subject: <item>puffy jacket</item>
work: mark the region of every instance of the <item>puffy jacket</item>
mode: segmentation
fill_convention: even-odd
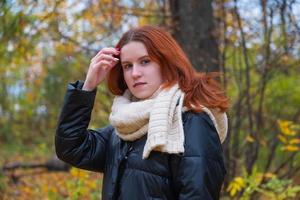
[[[213,123],[207,114],[203,113],[185,112],[182,116],[184,126],[185,138],[185,152],[182,154],[170,154],[152,151],[148,159],[142,159],[143,148],[147,138],[145,136],[133,142],[127,142],[122,140],[116,135],[115,130],[111,125],[95,130],[88,129],[89,124],[94,102],[96,91],[85,91],[81,90],[83,83],[78,81],[75,83],[69,84],[60,116],[56,132],[55,141],[56,152],[58,157],[62,160],[76,167],[84,169],[104,173],[103,179],[102,200],[174,200],[179,199],[194,200],[192,199],[202,200],[219,199],[219,195],[226,171],[224,166],[221,143]]]

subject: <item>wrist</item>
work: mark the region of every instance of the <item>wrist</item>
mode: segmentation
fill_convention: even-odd
[[[82,90],[88,91],[92,91],[96,88],[87,84],[85,83],[87,82],[85,82],[82,88]]]

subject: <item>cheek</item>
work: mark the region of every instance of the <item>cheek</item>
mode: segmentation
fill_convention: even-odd
[[[161,82],[163,82],[162,71],[161,73],[160,69],[157,69],[154,74],[154,76],[157,82],[163,83]]]
[[[123,72],[123,76],[125,81],[128,87],[128,85],[132,85],[130,83],[130,78],[128,74],[124,73]]]

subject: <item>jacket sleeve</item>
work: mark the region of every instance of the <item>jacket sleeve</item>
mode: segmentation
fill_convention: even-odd
[[[81,90],[83,83],[78,81],[76,83],[68,84],[68,86],[56,131],[55,140],[55,147],[58,158],[76,167],[88,170],[102,172],[104,168],[106,158],[106,148],[108,144],[111,132],[114,129],[110,126],[96,130],[91,130],[87,129],[89,123],[96,93],[96,90],[92,91],[85,91]]]
[[[226,171],[224,166],[222,152],[222,147],[217,133],[212,122],[206,113],[190,113],[184,125],[185,137],[185,151],[183,155],[172,155],[171,160],[171,167],[174,190],[179,200],[192,200],[196,199],[215,200],[219,199],[220,192]]]

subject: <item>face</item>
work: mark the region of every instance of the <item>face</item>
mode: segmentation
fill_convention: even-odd
[[[123,70],[123,75],[126,83],[130,91],[136,98],[141,99],[146,99],[150,97],[160,86],[163,82],[161,71],[159,64],[150,59],[146,48],[144,44],[140,42],[132,41],[122,47],[120,57]]]

